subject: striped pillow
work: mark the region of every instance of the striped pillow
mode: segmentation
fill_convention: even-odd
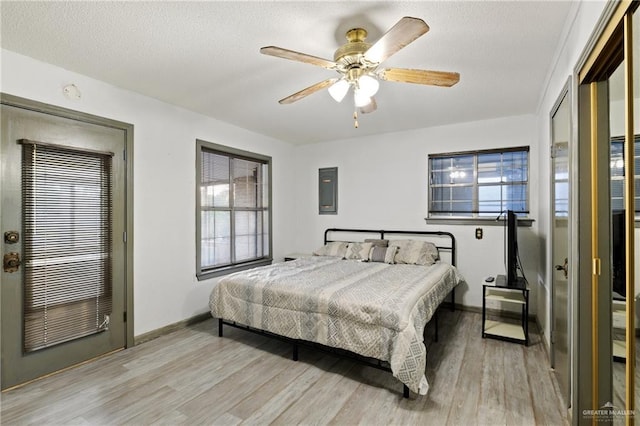
[[[397,246],[387,247],[377,246],[373,246],[370,252],[369,259],[372,262],[376,262],[392,264],[394,263],[394,258],[397,250]]]

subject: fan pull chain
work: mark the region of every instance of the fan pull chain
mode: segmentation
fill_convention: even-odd
[[[354,110],[353,118],[354,120],[354,128],[358,128],[359,126],[357,119],[358,117],[357,110]]]

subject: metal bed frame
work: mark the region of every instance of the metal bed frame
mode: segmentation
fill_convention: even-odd
[[[225,325],[273,338],[292,344],[292,361],[299,361],[299,347],[304,346],[309,347],[329,353],[354,360],[364,365],[385,371],[391,372],[390,364],[386,361],[363,356],[347,350],[331,347],[313,342],[300,339],[295,339],[280,335],[256,328],[218,318],[218,336],[223,338],[223,326]],[[330,228],[325,230],[324,235],[324,244],[340,240],[328,239],[329,234],[341,232],[348,233],[378,234],[381,239],[385,239],[385,235],[425,235],[444,238],[448,238],[450,242],[448,245],[443,245],[435,244],[439,251],[442,250],[449,251],[451,256],[451,265],[456,266],[456,247],[455,238],[452,233],[441,231],[400,231],[378,230],[370,230],[335,228]],[[434,341],[438,343],[438,309],[433,316],[435,330]],[[455,311],[455,286],[451,291],[451,301],[450,307],[451,311]],[[403,382],[403,398],[409,398],[409,388]]]
[[[325,230],[324,235],[324,242],[325,246],[329,242],[340,241],[328,239],[328,235],[334,232],[357,233],[378,234],[381,239],[385,239],[385,234],[398,235],[428,235],[436,237],[448,238],[450,241],[449,245],[436,245],[439,251],[444,250],[450,252],[451,260],[450,264],[456,267],[456,244],[455,237],[452,233],[443,231],[407,231],[375,230],[364,230],[335,228],[330,228]],[[455,286],[451,293],[451,311],[455,310]]]

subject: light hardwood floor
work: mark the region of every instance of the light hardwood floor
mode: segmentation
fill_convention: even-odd
[[[226,326],[224,338],[217,337],[217,322],[209,320],[2,394],[0,423],[5,424],[224,424],[267,424],[464,425],[559,425],[568,424],[540,337],[534,331],[530,347],[481,337],[481,317],[476,313],[440,310],[440,342],[433,342],[433,324],[427,327],[429,395],[423,397],[412,394],[410,399],[402,399],[402,385],[390,373],[301,347],[299,362],[291,361],[291,347],[285,343]]]

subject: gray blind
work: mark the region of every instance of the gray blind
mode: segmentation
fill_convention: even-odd
[[[200,266],[203,271],[256,260],[269,256],[269,196],[268,163],[259,160],[237,157],[230,154],[203,149],[201,154],[200,175],[200,209],[201,251]]]
[[[513,210],[522,214],[528,214],[529,185],[528,181],[529,169],[529,147],[520,147],[494,150],[429,155],[429,217],[494,217],[506,210]]]
[[[24,304],[24,351],[29,352],[106,330],[112,307],[112,252],[111,154],[87,152],[23,140],[22,186],[23,210]]]

